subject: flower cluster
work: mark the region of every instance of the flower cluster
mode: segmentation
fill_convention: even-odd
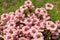
[[[60,21],[56,21],[56,23],[52,22],[51,19],[50,15],[49,15],[47,10],[52,10],[54,6],[52,4],[48,3],[46,5],[46,9],[42,7],[40,8],[36,8],[35,12],[30,11],[34,9],[34,7],[31,1],[29,0],[28,0],[24,2],[26,3],[23,5],[18,9],[14,12],[10,12],[9,14],[6,13],[1,15],[0,26],[0,32],[2,36],[4,39],[5,40],[44,40],[44,37],[43,33],[45,29],[49,30],[51,33],[53,39],[59,38],[58,37],[59,33],[58,28],[60,25]],[[26,13],[26,11],[27,10],[30,12]]]

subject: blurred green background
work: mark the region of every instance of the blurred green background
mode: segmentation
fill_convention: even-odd
[[[36,9],[36,7],[37,7],[41,8],[39,7],[45,7],[45,4],[48,3],[52,3],[54,5],[54,9],[49,11],[49,13],[51,16],[52,21],[60,20],[60,0],[32,0],[32,2]],[[23,2],[27,0],[0,0],[0,15],[4,13],[8,13],[16,10],[22,5],[25,3]],[[58,40],[60,40],[59,38]]]
[[[35,7],[36,8],[37,7],[41,8],[39,7],[45,7],[46,2],[47,3],[51,3],[55,6],[53,10],[49,11],[49,13],[51,16],[52,21],[60,20],[60,0],[32,0],[33,4]],[[27,1],[25,0],[0,0],[0,15],[4,13],[6,13],[14,11],[20,7],[20,6],[24,4],[24,1]]]

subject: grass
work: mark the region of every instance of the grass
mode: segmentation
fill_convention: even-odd
[[[59,20],[60,20],[60,0],[32,0],[33,4],[35,7],[36,8],[37,7],[41,8],[39,7],[45,7],[46,2],[47,3],[51,3],[55,6],[53,10],[49,11],[49,13],[51,16],[52,21],[56,22],[54,21]],[[0,15],[4,13],[8,13],[16,10],[22,5],[23,5],[25,0],[0,0]]]

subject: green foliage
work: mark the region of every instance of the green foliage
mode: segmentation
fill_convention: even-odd
[[[49,30],[45,29],[43,33],[44,37],[44,40],[51,40],[51,34]]]
[[[1,36],[0,39],[0,40],[4,40]]]

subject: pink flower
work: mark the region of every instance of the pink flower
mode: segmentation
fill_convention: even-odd
[[[25,1],[25,6],[26,4],[28,8],[29,7],[32,5],[32,2],[29,0],[27,1]]]
[[[50,19],[51,19],[51,17],[47,15],[44,15],[43,17],[45,21],[46,19],[46,21]]]
[[[43,34],[38,32],[37,34],[36,32],[33,36],[34,39],[39,40],[44,40]]]
[[[58,35],[54,35],[53,34],[52,39],[57,39],[58,37]]]
[[[46,8],[40,8],[40,14],[43,15],[47,15],[47,10],[44,9]]]
[[[50,26],[48,25],[54,24],[54,22],[50,21],[46,21],[46,26]]]
[[[29,29],[31,29],[27,26],[25,26],[22,28],[22,32],[25,34],[28,34],[29,33]]]
[[[59,28],[60,24],[60,21],[58,21],[60,20],[56,21],[56,24]]]
[[[13,12],[9,12],[9,17],[10,15],[14,16],[17,15]]]
[[[17,9],[15,12],[16,14],[19,13],[24,13],[24,9]]]
[[[19,8],[25,11],[26,10],[28,10],[28,7],[25,5],[23,5]]]
[[[52,37],[52,39],[57,39],[59,37],[59,33],[58,30],[54,30],[56,31],[51,31]]]
[[[40,32],[44,32],[44,28],[39,28],[38,31]]]
[[[54,6],[52,5],[54,4],[47,3],[46,6],[47,11],[48,10],[52,10]]]
[[[5,26],[0,26],[0,35],[2,33],[4,28],[3,27]]]
[[[60,33],[60,29],[58,29],[58,33]]]
[[[25,24],[29,26],[31,26],[32,22],[30,18],[26,18],[24,21]]]
[[[47,25],[47,29],[52,30],[56,30],[57,29],[57,25],[56,24],[52,24],[48,26]]]
[[[40,8],[36,8],[35,12],[37,15],[41,15],[39,14],[40,12]]]
[[[4,40],[11,40],[13,38],[11,34],[8,34],[3,36]]]
[[[3,34],[5,34],[6,35],[9,31],[9,29],[7,28],[3,30]]]
[[[15,16],[16,14],[13,12],[9,12],[8,16],[9,20]]]
[[[18,30],[14,29],[10,29],[8,33],[12,34],[14,36],[18,34]]]
[[[36,15],[33,13],[31,13],[27,15],[29,18],[36,18]]]
[[[15,28],[16,24],[13,22],[9,22],[11,23],[7,24],[8,28]]]
[[[46,24],[46,22],[44,21],[40,23],[40,27],[43,28],[45,28]]]
[[[38,24],[39,20],[38,18],[33,18],[35,19],[31,19],[33,24],[36,24],[34,25]]]
[[[42,38],[38,39],[31,39],[34,40],[45,40]]]
[[[4,21],[8,20],[8,14],[2,14],[1,16],[1,20],[5,20]]]
[[[31,27],[31,29],[29,31],[31,35],[33,35],[39,31],[35,28],[33,27]]]
[[[32,10],[34,9],[34,6],[32,5],[28,8]]]
[[[22,37],[20,38],[18,39],[20,40],[26,40],[26,38]]]
[[[25,14],[19,14],[19,18],[22,22],[25,18]]]
[[[20,31],[22,31],[23,25],[20,25],[19,27],[18,25],[16,29]]]
[[[59,30],[57,29],[55,30],[50,30],[51,34],[54,35],[59,35],[59,31],[58,33]]]
[[[39,26],[37,25],[32,26],[37,29],[38,29],[40,28],[40,24]]]

